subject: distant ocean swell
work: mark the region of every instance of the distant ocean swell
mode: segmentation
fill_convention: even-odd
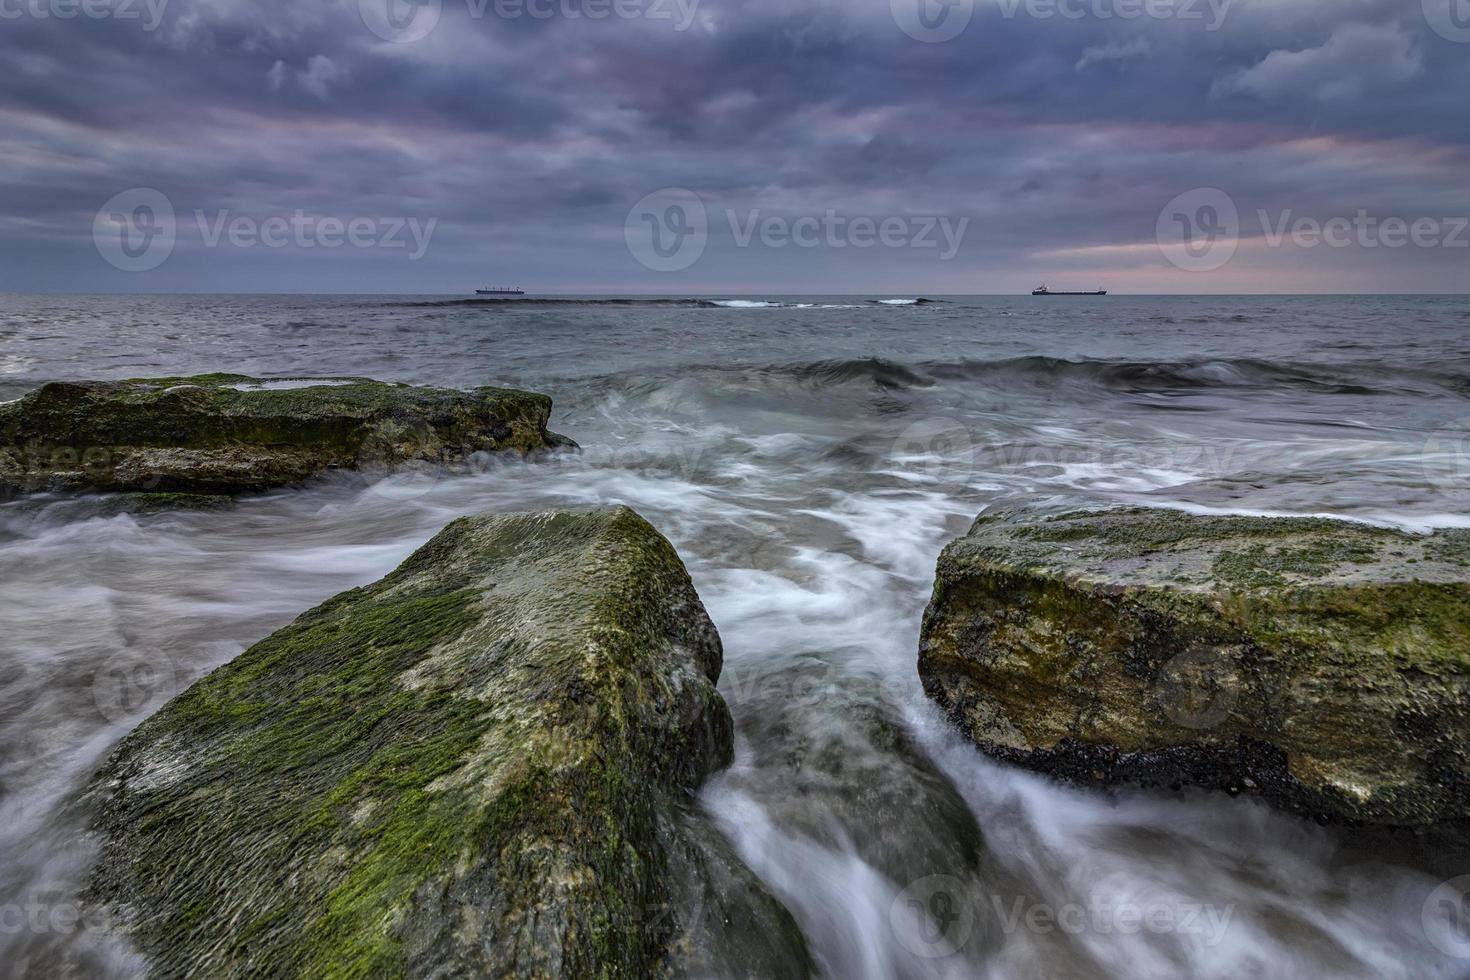
[[[967,359],[906,363],[879,357],[840,359],[761,366],[686,366],[683,371],[707,372],[714,384],[722,374],[746,379],[787,379],[804,386],[868,384],[885,389],[916,389],[956,382],[982,383],[997,388],[1044,388],[1060,392],[1079,387],[1120,394],[1179,394],[1217,390],[1298,390],[1317,394],[1364,395],[1431,394],[1454,397],[1470,396],[1470,365],[1448,362],[1443,371],[1399,370],[1380,364],[1273,362],[1251,358],[1169,361],[1073,360],[1042,355],[993,360]],[[651,379],[642,373],[628,380],[640,389],[648,389]]]
[[[869,299],[846,303],[825,303],[743,299],[715,299],[652,297],[648,298],[622,297],[616,298],[492,297],[467,298],[396,302],[387,305],[400,308],[525,307],[569,306],[652,307],[702,309],[858,309],[867,306],[888,306],[901,307],[934,305],[943,301],[923,297],[913,298]]]

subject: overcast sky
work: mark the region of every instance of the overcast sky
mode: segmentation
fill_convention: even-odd
[[[492,282],[543,292],[1012,293],[1038,284],[1135,292],[1464,292],[1470,275],[1470,0],[464,0],[0,0],[0,291],[460,292]]]

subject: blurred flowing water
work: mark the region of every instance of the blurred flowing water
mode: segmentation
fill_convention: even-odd
[[[409,297],[0,297],[0,401],[50,379],[130,377],[223,370],[270,376],[356,375],[442,385],[506,384],[546,391],[558,402],[552,427],[582,443],[583,453],[534,462],[489,459],[453,472],[404,471],[376,481],[345,474],[302,489],[248,497],[232,512],[109,516],[71,500],[45,497],[0,504],[0,967],[14,976],[133,976],[141,965],[106,922],[76,919],[75,891],[90,858],[69,799],[121,736],[185,686],[331,594],[378,579],[452,518],[466,513],[629,503],[660,527],[682,553],[727,647],[724,691],[739,724],[737,763],[708,786],[702,803],[801,925],[823,974],[834,978],[1045,977],[1459,977],[1470,975],[1470,936],[1440,884],[1470,870],[1463,855],[1359,849],[1348,838],[1237,798],[1083,793],[990,762],[952,736],[921,694],[915,668],[918,630],[940,548],[992,502],[1130,501],[1216,512],[1332,514],[1417,530],[1470,523],[1470,304],[1459,298],[952,298],[920,305],[869,302],[894,297],[507,303]]]

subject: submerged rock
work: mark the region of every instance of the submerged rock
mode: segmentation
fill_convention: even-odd
[[[215,374],[115,382],[59,382],[46,384],[18,400],[0,406],[0,495],[47,490],[149,491],[227,494],[293,484],[333,469],[391,466],[410,461],[449,461],[480,451],[531,451],[570,443],[546,430],[552,400],[541,394],[494,387],[463,391],[352,379],[265,381],[239,375]]]
[[[183,511],[230,511],[236,508],[238,498],[228,495],[175,492],[129,492],[101,494],[34,494],[5,504],[6,510],[14,513],[45,514],[60,521],[68,522],[125,515],[136,517]]]
[[[89,897],[125,921],[157,975],[646,977],[719,974],[727,956],[737,957],[731,975],[804,976],[809,966],[797,927],[692,805],[699,784],[733,757],[731,716],[714,686],[723,662],[720,641],[673,547],[635,512],[621,507],[596,511],[482,516],[456,520],[383,580],[333,598],[198,682],[129,735],[96,775],[83,798],[101,842]]]
[[[749,709],[741,712],[747,763],[722,776],[723,786],[755,798],[785,831],[800,834],[832,850],[852,850],[871,866],[898,884],[930,874],[967,875],[978,869],[984,845],[982,831],[960,793],[908,733],[897,694],[874,676],[838,669],[810,656],[771,672],[727,679],[727,690]]]
[[[723,688],[740,715],[741,759],[716,779],[709,794],[713,809],[746,858],[785,900],[822,953],[822,976],[961,977],[984,975],[999,944],[992,897],[1013,883],[986,850],[980,825],[964,797],[912,732],[905,718],[914,692],[831,651],[809,653],[724,678]]]
[[[935,592],[924,619],[919,666],[925,689],[980,747],[1002,759],[1082,783],[1209,787],[1257,794],[1288,810],[1325,820],[1464,833],[1470,818],[1470,533],[1448,532],[1420,537],[1335,520],[1192,516],[1172,511],[1136,509],[1040,517],[1023,513],[983,517],[940,556]]]

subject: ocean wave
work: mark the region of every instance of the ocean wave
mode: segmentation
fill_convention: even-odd
[[[639,398],[697,381],[706,391],[798,388],[815,389],[855,386],[894,391],[976,383],[995,390],[1018,389],[1070,391],[1085,399],[1088,391],[1126,396],[1203,394],[1213,391],[1299,391],[1317,394],[1359,396],[1407,395],[1464,396],[1470,393],[1470,379],[1451,373],[1345,364],[1310,364],[1249,359],[1222,359],[1191,361],[1137,361],[1073,360],[1042,356],[1029,356],[1006,359],[905,362],[875,356],[761,365],[686,365],[676,377],[621,372],[603,379],[608,388]]]
[[[1376,366],[1268,361],[1248,358],[1183,361],[1137,361],[1071,360],[1038,355],[995,361],[930,362],[919,365],[919,370],[939,380],[1021,380],[1037,384],[1090,383],[1118,393],[1157,393],[1230,388],[1275,388],[1308,390],[1316,393],[1359,395],[1391,394],[1423,389],[1423,373],[1397,371]]]
[[[595,397],[613,395],[638,399],[694,399],[723,393],[761,391],[778,394],[843,387],[876,388],[885,392],[931,387],[936,383],[912,367],[879,357],[868,357],[766,365],[733,366],[708,364],[684,366],[677,375],[652,375],[642,372],[623,372],[600,379],[591,386]]]
[[[1470,381],[1458,373],[1386,368],[1380,365],[1320,364],[1254,359],[1214,359],[1190,361],[1146,361],[1074,360],[1043,356],[1027,356],[1007,359],[904,362],[874,356],[762,365],[687,365],[677,378],[651,377],[645,374],[623,374],[607,379],[612,388],[639,398],[698,377],[708,391],[720,391],[731,385],[738,389],[795,387],[813,389],[858,386],[893,391],[970,383],[994,389],[1071,390],[1084,399],[1089,391],[1125,396],[1203,394],[1212,391],[1301,391],[1315,394],[1365,396],[1424,394],[1456,396],[1466,394]]]
[[[780,366],[769,369],[774,373],[787,374],[801,381],[821,386],[859,382],[868,383],[884,389],[903,389],[930,386],[933,382],[906,365],[881,358],[869,358],[824,360],[812,363]]]

